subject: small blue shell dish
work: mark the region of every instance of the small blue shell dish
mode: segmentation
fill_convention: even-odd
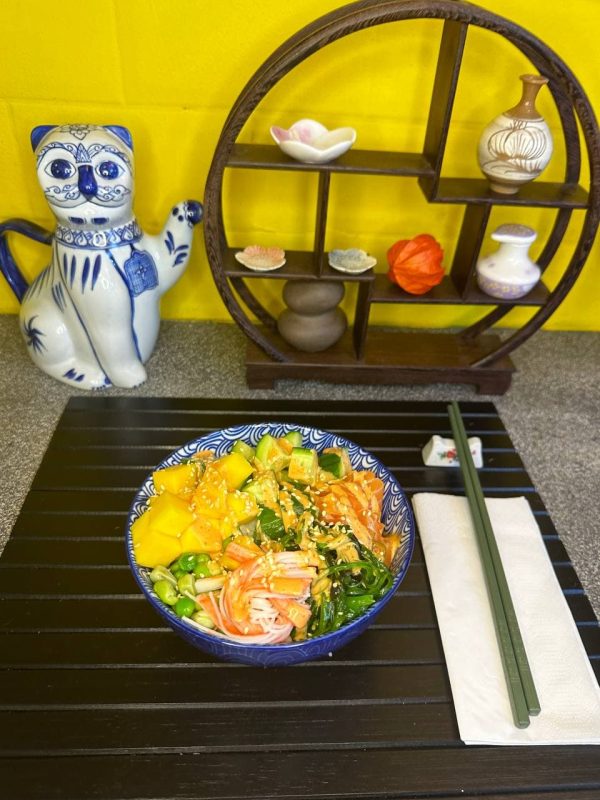
[[[338,249],[332,250],[328,256],[328,261],[329,265],[338,271],[353,274],[359,274],[373,268],[377,264],[377,260],[361,249],[355,248],[351,248],[346,250]]]
[[[394,477],[381,462],[368,452],[354,443],[334,433],[290,423],[266,422],[229,427],[193,440],[171,454],[158,465],[157,469],[177,464],[190,457],[200,450],[212,449],[218,457],[230,451],[235,441],[240,439],[253,446],[266,432],[279,438],[293,430],[301,431],[303,438],[303,446],[314,448],[319,452],[328,447],[347,447],[353,469],[372,470],[385,484],[382,517],[386,533],[400,533],[401,542],[391,566],[394,579],[391,589],[361,616],[336,631],[304,641],[269,645],[242,644],[205,633],[179,617],[169,607],[162,603],[154,591],[148,569],[138,566],[135,560],[131,532],[132,523],[146,510],[149,497],[154,493],[151,473],[146,479],[133,500],[126,527],[126,541],[128,560],[135,579],[146,598],[175,632],[192,645],[222,660],[261,666],[285,666],[329,656],[364,631],[393,596],[406,574],[414,550],[415,527],[411,508],[402,489]]]

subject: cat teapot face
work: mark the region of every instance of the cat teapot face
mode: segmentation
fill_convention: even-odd
[[[131,137],[127,129],[119,126],[64,125],[60,126],[39,126],[32,131],[31,139],[36,159],[38,179],[52,210],[59,222],[72,228],[95,229],[123,224],[131,219],[134,183],[133,154]]]

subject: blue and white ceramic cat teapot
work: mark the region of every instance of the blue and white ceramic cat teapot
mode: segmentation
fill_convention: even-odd
[[[188,262],[194,225],[202,218],[202,206],[197,201],[183,201],[173,208],[160,235],[151,237],[142,231],[132,211],[134,180],[132,140],[128,129],[118,126],[66,125],[36,127],[30,135],[36,158],[38,179],[58,223],[53,234],[25,220],[9,220],[0,226],[0,268],[21,303],[20,324],[27,348],[35,363],[51,376],[79,388],[92,389],[108,386],[133,387],[146,380],[145,363],[153,351],[160,325],[160,298],[181,276]],[[52,246],[50,265],[28,286],[9,250],[6,233],[13,230]]]

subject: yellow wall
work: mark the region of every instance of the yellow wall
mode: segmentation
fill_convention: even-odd
[[[125,124],[132,130],[136,152],[137,182],[136,213],[145,231],[158,232],[171,204],[186,196],[202,199],[204,183],[223,122],[245,82],[278,45],[306,23],[343,4],[337,0],[307,0],[285,3],[280,0],[99,0],[95,4],[78,0],[5,0],[0,5],[3,62],[0,77],[0,219],[19,215],[51,228],[52,218],[36,180],[28,133],[35,124],[81,122]],[[441,22],[411,21],[362,31],[321,50],[284,79],[260,105],[242,133],[242,141],[270,143],[269,124],[287,125],[304,116],[315,117],[329,127],[348,123],[357,128],[361,148],[419,150],[422,145]],[[443,244],[449,268],[463,211],[455,206],[428,206],[414,181],[390,178],[334,176],[327,247],[360,246],[376,255],[384,272],[386,249],[396,240],[429,231]],[[443,174],[479,177],[474,151],[482,127],[499,112],[515,103],[519,95],[518,75],[531,69],[523,56],[492,33],[470,29]],[[292,248],[311,247],[315,176],[235,170],[227,176],[226,226],[235,247],[257,242]],[[600,70],[595,56],[600,25],[600,4],[595,0],[481,0],[483,6],[526,27],[558,52],[576,74],[595,107],[600,99]],[[163,317],[230,319],[212,283],[200,231],[186,275],[163,301]],[[572,293],[549,322],[548,328],[600,330],[599,249],[596,245]],[[484,309],[378,306],[373,320],[401,325],[459,325],[477,318]],[[534,225],[543,240],[555,215],[552,211],[495,209],[490,225],[513,220]],[[42,246],[18,243],[14,250],[29,279],[42,268],[48,251]],[[558,257],[547,274],[551,285],[558,279],[575,243],[582,216],[578,211]],[[556,113],[547,90],[542,90],[539,106],[559,140]],[[564,167],[564,150],[560,144],[543,178],[560,181]],[[264,296],[276,311],[280,306],[281,281],[265,282]],[[16,312],[17,303],[2,280],[0,287],[0,312]],[[530,313],[522,309],[507,318],[517,325]],[[493,249],[488,237],[483,253]]]

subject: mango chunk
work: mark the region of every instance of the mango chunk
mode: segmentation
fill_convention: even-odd
[[[227,485],[225,480],[217,469],[211,463],[206,469],[204,474],[193,495],[193,506],[197,516],[201,516],[216,519],[221,519],[225,517],[228,512],[227,501]]]
[[[221,567],[228,570],[233,570],[237,569],[241,566],[241,562],[225,554],[220,558]]]
[[[153,482],[156,494],[160,494],[164,489],[174,494],[178,494],[187,489],[194,488],[197,473],[195,464],[190,463],[188,464],[180,464],[158,470],[153,473]]]
[[[241,492],[236,490],[227,495],[227,505],[230,513],[238,525],[247,523],[257,517],[258,513],[258,506],[255,497],[245,492]]]
[[[194,515],[186,501],[166,490],[165,489],[156,499],[153,503],[151,509],[150,526],[152,530],[165,534],[172,537],[177,537],[190,525],[194,518]]]
[[[150,511],[148,508],[142,515],[135,520],[131,527],[131,533],[134,546],[140,542],[148,533],[150,524]]]
[[[177,558],[181,555],[182,550],[179,538],[171,536],[155,531],[149,530],[134,546],[134,553],[137,563],[142,566],[153,568],[159,565],[167,565]]]
[[[201,518],[197,518],[191,524],[183,533],[180,540],[180,543],[184,552],[197,552],[216,553],[221,552],[223,539],[219,525],[214,521]]]
[[[253,472],[253,468],[244,456],[237,452],[233,452],[222,457],[213,463],[215,467],[224,479],[229,491],[237,490]]]

